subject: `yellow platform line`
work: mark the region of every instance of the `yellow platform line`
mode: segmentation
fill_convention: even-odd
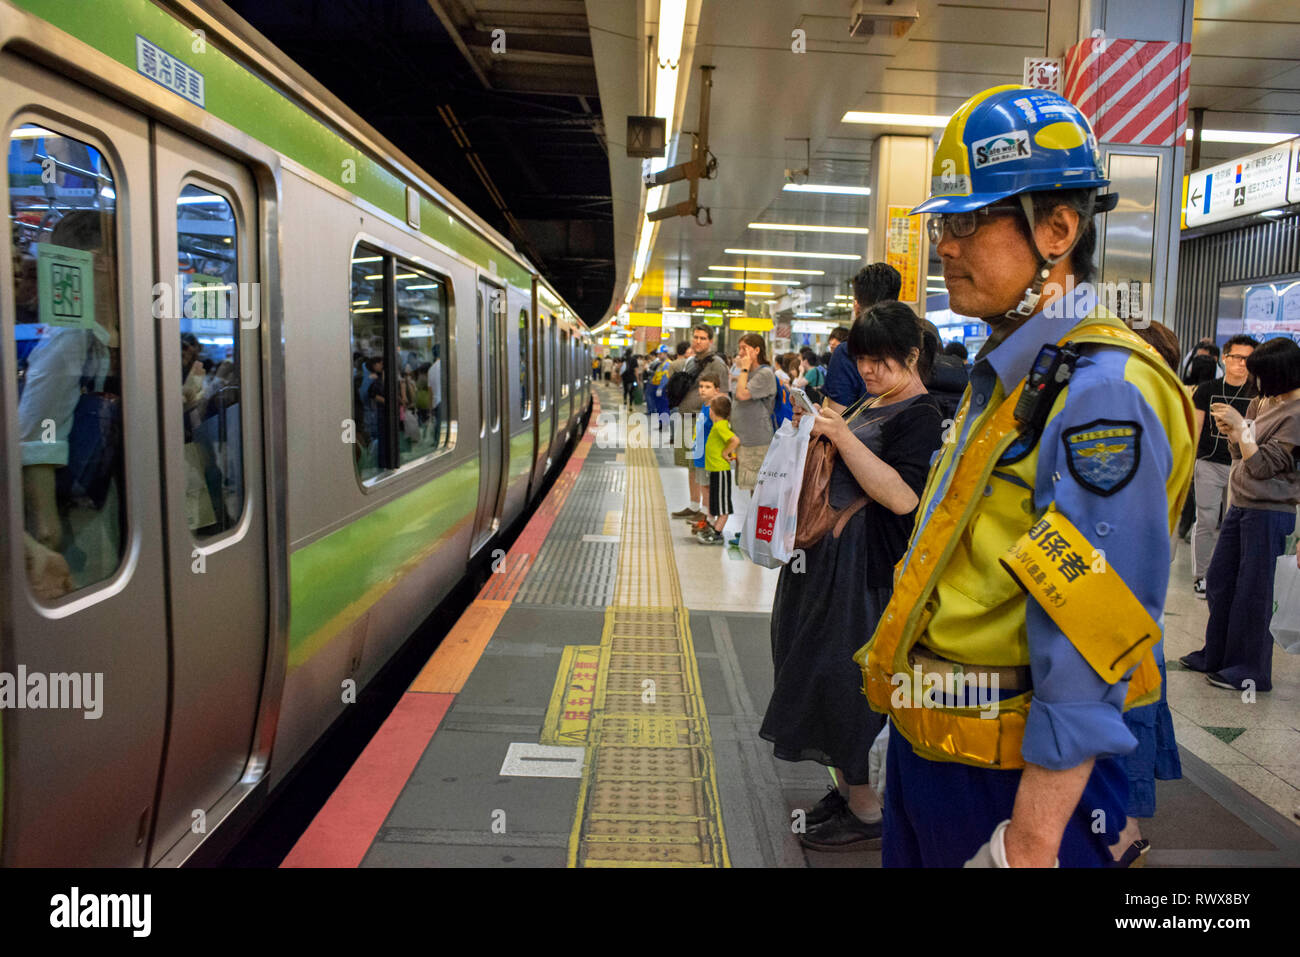
[[[569,847],[569,866],[600,867],[677,867],[730,866],[720,809],[714,760],[695,652],[677,575],[670,526],[653,451],[633,446],[626,451],[627,489],[620,531],[620,550],[613,604],[606,610],[583,777]]]

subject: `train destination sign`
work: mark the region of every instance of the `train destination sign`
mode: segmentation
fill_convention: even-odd
[[[704,290],[683,288],[678,290],[676,306],[679,310],[702,309],[744,309],[744,292],[740,290]]]

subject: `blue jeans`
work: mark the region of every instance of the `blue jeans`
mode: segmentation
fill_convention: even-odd
[[[1270,692],[1273,641],[1269,628],[1273,610],[1273,582],[1277,558],[1283,554],[1286,539],[1295,527],[1294,511],[1278,511],[1230,506],[1224,520],[1206,578],[1209,617],[1204,648],[1188,657],[1190,666],[1216,674],[1239,687],[1244,680],[1253,680],[1255,691]]]
[[[896,727],[891,727],[887,760],[882,850],[884,867],[960,867],[988,841],[998,824],[1011,817],[1021,771],[988,769],[957,763],[932,761],[918,755]],[[1098,758],[1078,805],[1067,824],[1058,854],[1061,867],[1109,867],[1113,859],[1108,847],[1117,841],[1126,819],[1127,779],[1123,763],[1117,758]],[[1093,834],[1094,820],[1102,832]]]

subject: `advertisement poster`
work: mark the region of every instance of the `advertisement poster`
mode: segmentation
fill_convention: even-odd
[[[920,303],[921,255],[921,217],[908,215],[911,207],[890,205],[888,209],[885,262],[897,269],[902,278],[900,300],[914,305]]]

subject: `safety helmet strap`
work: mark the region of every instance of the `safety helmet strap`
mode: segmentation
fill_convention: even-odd
[[[1055,265],[1070,255],[1082,236],[1095,210],[1095,194],[1089,195],[1087,212],[1081,214],[1075,234],[1067,248],[1060,254],[1054,257],[1045,257],[1039,249],[1036,236],[1036,216],[1031,193],[1021,193],[1018,197],[1029,231],[1029,244],[1037,260],[1034,278],[1017,306],[1005,313],[1006,318],[1017,320],[1025,319],[1034,313],[1042,296],[1042,289]]]

